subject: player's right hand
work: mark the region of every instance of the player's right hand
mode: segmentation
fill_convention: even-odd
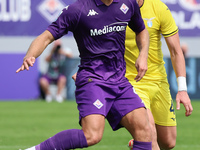
[[[29,70],[30,65],[32,67],[35,62],[35,57],[30,57],[26,58],[26,56],[23,61],[23,62],[22,66],[15,72],[17,73],[24,70]]]
[[[72,77],[73,80],[76,81],[77,71]]]
[[[137,70],[138,73],[136,77],[135,78],[136,82],[140,81],[142,79],[146,72],[148,68],[147,61],[148,60],[144,61],[145,60],[141,57],[138,57],[136,61],[135,66]]]

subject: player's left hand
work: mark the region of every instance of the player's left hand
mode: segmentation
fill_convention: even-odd
[[[187,91],[179,91],[176,96],[176,107],[178,111],[180,108],[180,104],[181,102],[184,106],[186,111],[185,113],[185,116],[190,116],[192,113],[193,109],[190,98],[189,97]]]
[[[32,67],[35,62],[35,57],[28,57],[26,58],[25,56],[22,66],[15,72],[17,73],[26,69],[27,70],[29,70],[30,65]]]

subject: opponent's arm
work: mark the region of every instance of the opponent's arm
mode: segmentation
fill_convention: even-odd
[[[135,79],[137,82],[140,81],[145,74],[148,68],[147,63],[148,56],[149,44],[149,35],[147,29],[145,28],[144,30],[139,33],[136,33],[136,41],[138,48],[140,52],[135,64],[136,68],[138,72],[137,77],[136,75]]]
[[[31,44],[23,60],[23,64],[22,65],[16,72],[17,73],[26,69],[27,70],[29,70],[29,68],[31,65],[32,67],[35,62],[35,60],[44,50],[53,40],[54,42],[54,38],[52,34],[47,30],[45,31],[34,40]]]
[[[176,75],[178,83],[178,92],[176,96],[176,102],[177,106],[176,107],[178,111],[180,108],[180,104],[181,102],[184,106],[186,111],[185,114],[187,116],[191,115],[192,111],[193,111],[193,107],[192,106],[191,101],[187,92],[186,79],[186,74],[185,59],[182,50],[180,46],[179,35],[178,33],[175,34],[169,37],[165,37],[165,40],[169,49],[171,58],[172,65]]]

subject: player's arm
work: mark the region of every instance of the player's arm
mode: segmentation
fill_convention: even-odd
[[[148,56],[149,44],[149,35],[147,30],[145,27],[145,29],[140,32],[141,33],[136,33],[136,41],[138,48],[140,52],[135,64],[136,68],[138,72],[137,77],[136,75],[135,79],[137,82],[140,81],[145,74],[148,68],[147,63]]]
[[[27,70],[29,70],[29,68],[31,65],[32,67],[35,62],[35,60],[44,50],[53,40],[54,42],[54,38],[52,34],[47,30],[45,31],[34,40],[31,44],[23,60],[23,64],[22,65],[16,72],[17,73],[26,69]]]
[[[178,84],[178,92],[176,96],[176,102],[178,111],[180,108],[180,103],[183,103],[184,106],[186,111],[185,115],[188,116],[192,114],[193,109],[190,98],[189,97],[187,91],[186,78],[186,74],[185,59],[182,50],[180,46],[179,35],[178,33],[177,33],[173,35],[168,37],[165,37],[165,40],[169,49],[171,58],[171,61],[176,75]]]

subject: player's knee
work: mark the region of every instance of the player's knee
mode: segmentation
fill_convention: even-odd
[[[93,144],[96,144],[100,142],[102,138],[101,136],[93,136],[92,140]]]
[[[161,148],[162,149],[166,150],[170,150],[174,148],[176,144],[176,140],[169,140],[171,141],[167,141],[163,143],[161,143],[159,144]]]
[[[149,125],[143,125],[141,128],[137,129],[136,128],[135,135],[135,140],[140,141],[148,142],[152,141],[152,133],[151,129]]]
[[[170,150],[174,148],[175,146],[176,145],[169,144],[161,146],[161,149],[166,150]]]
[[[100,142],[102,138],[102,135],[100,134],[95,133],[92,133],[84,135],[86,136],[87,142],[89,146],[94,145]]]

